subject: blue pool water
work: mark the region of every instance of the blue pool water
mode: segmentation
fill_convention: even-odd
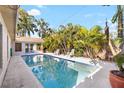
[[[70,88],[78,84],[83,80],[90,74],[96,70],[97,68],[98,67],[86,65],[84,64],[71,62],[63,59],[57,58],[51,57],[53,56],[43,55],[24,55],[26,56],[22,56],[26,63],[31,69],[33,73],[37,78],[43,87],[48,88]]]

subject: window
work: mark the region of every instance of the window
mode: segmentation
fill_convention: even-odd
[[[15,43],[15,51],[18,52],[22,51],[22,44],[20,43]]]

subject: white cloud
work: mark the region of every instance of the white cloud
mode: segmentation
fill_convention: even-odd
[[[40,10],[36,9],[32,9],[28,11],[27,11],[29,15],[37,16],[41,14]]]

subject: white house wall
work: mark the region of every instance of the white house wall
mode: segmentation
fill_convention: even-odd
[[[23,42],[18,42],[17,40],[14,44],[13,51],[15,56],[16,55],[21,55],[25,54],[25,50],[26,44],[29,44],[29,48],[30,50],[30,45],[33,44],[34,44],[33,49],[33,51],[37,53],[38,52],[42,52],[42,50],[38,51],[40,50],[37,50],[37,43],[29,43],[25,42],[27,43]],[[21,48],[22,46],[22,51],[17,52],[16,50],[15,52],[15,43],[21,43],[22,44]]]
[[[35,52],[37,49],[37,45],[35,43],[33,49]]]
[[[4,22],[3,18],[2,17],[0,12],[0,22],[2,25],[2,63],[3,67],[2,65],[2,71],[0,75],[0,87],[2,84],[2,82],[4,78],[5,73],[7,69],[8,64],[10,59],[10,52],[11,44],[11,40],[7,30],[6,25]],[[8,37],[8,49],[7,46],[7,35]],[[8,52],[8,59],[7,56],[7,50]]]

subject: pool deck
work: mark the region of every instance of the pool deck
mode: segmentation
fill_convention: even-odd
[[[92,78],[86,78],[84,82],[80,83],[77,87],[78,88],[111,88],[111,86],[109,80],[109,71],[115,69],[117,69],[114,63],[108,62],[103,62],[105,63],[100,63],[100,64],[102,67],[103,68],[99,70],[101,71],[99,71],[95,74],[94,74]]]
[[[43,86],[38,82],[38,81],[29,68],[25,63],[21,57],[22,56],[13,56],[10,61],[10,64],[9,64],[7,72],[4,79],[2,87],[5,88],[39,88]]]
[[[2,86],[4,88],[41,88],[43,87],[36,78],[33,74],[29,68],[25,63],[23,59],[22,60],[21,56],[13,56],[10,61],[10,63]],[[102,69],[93,75],[92,79],[87,77],[85,81],[80,83],[80,84],[75,87],[79,88],[109,88],[111,87],[108,79],[109,73],[110,70],[115,69],[116,69],[116,67],[114,63],[106,62],[99,62],[100,66],[102,66]]]

